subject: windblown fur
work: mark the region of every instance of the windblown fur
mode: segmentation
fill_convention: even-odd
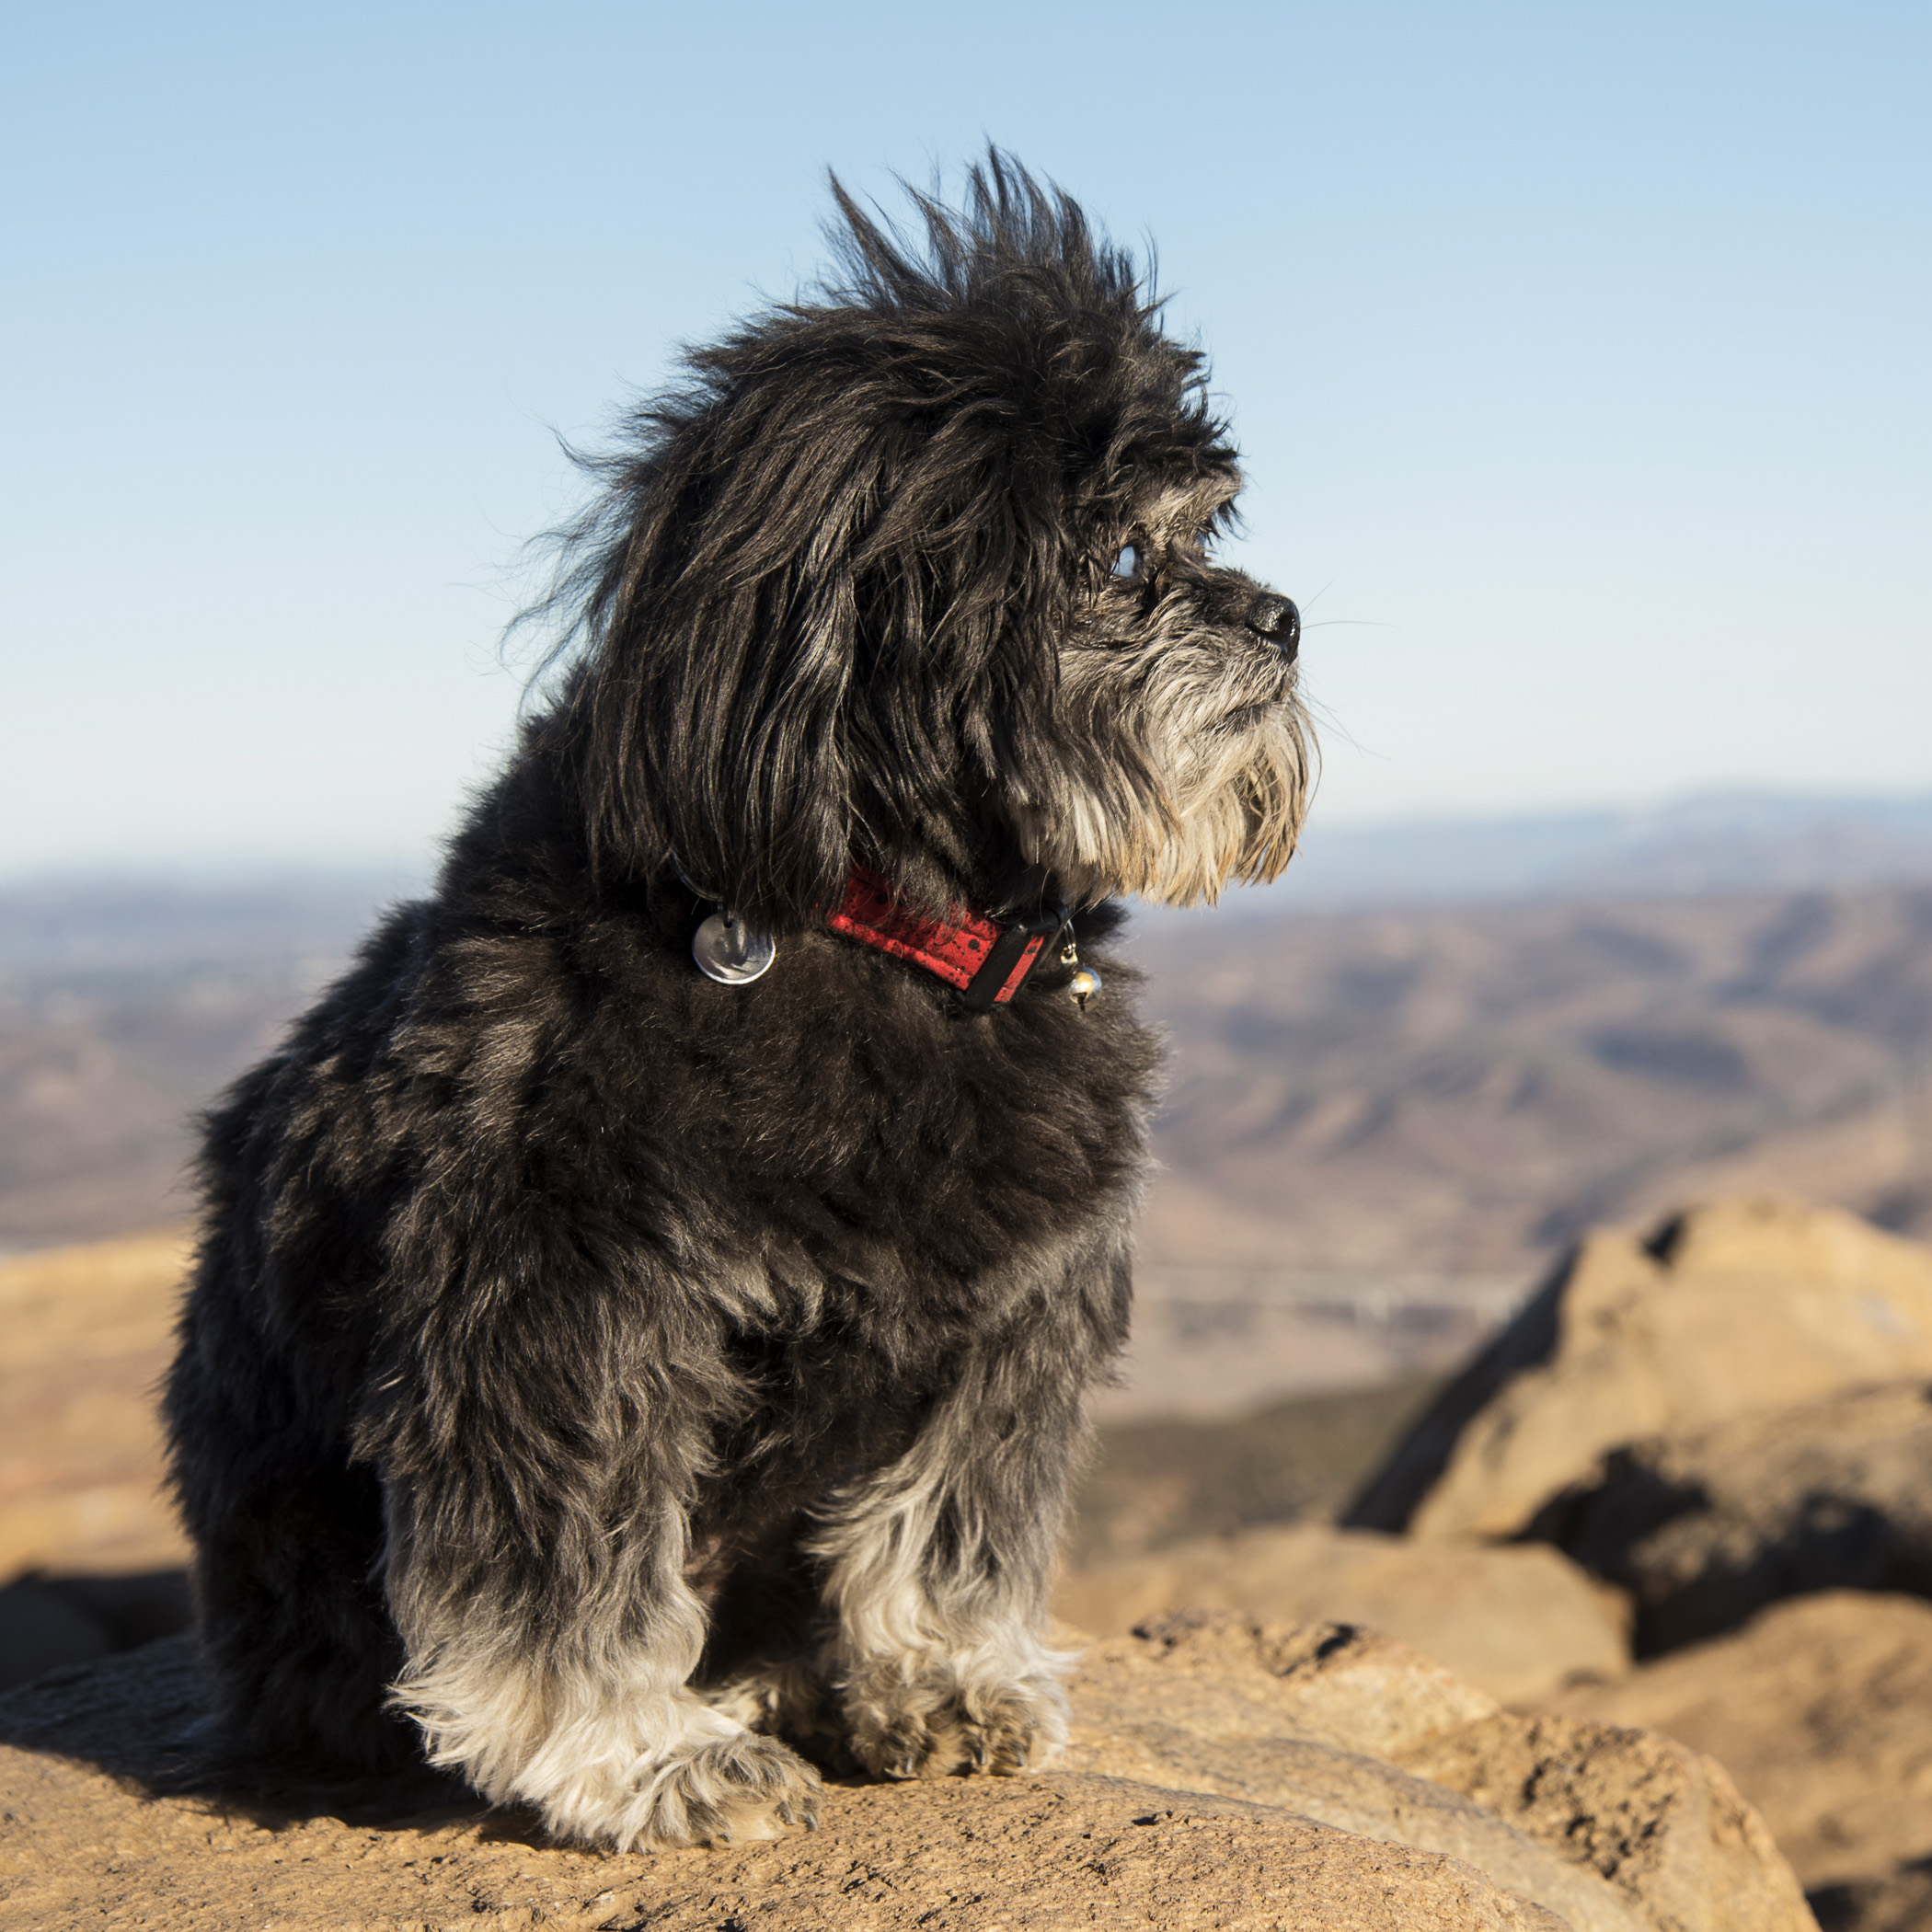
[[[690,357],[685,385],[636,412],[566,553],[549,613],[566,636],[555,691],[454,842],[433,895],[391,913],[345,976],[208,1120],[204,1233],[166,1406],[228,1763],[354,1777],[430,1757],[494,1800],[532,1803],[559,1835],[617,1847],[763,1835],[811,1821],[815,1759],[901,1777],[1042,1763],[1064,1731],[1043,1600],[1085,1395],[1125,1337],[1129,1240],[1157,1056],[1107,944],[1126,891],[1184,903],[1287,863],[1305,789],[1293,604],[1209,557],[1239,481],[1196,355],[1168,340],[1130,260],[1092,236],[1077,208],[994,154],[955,213],[920,197],[917,247],[839,198],[840,279]],[[908,907],[1018,914],[1064,899],[1107,993],[1083,1009],[1056,956],[995,1011],[971,1013],[941,980],[826,930],[855,863],[884,874]],[[694,927],[722,903],[776,937],[776,964],[752,985],[716,985],[692,965]]]

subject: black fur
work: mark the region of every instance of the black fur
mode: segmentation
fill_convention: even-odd
[[[1185,838],[1212,742],[1247,841],[1213,848],[1210,885],[1284,864],[1301,797],[1291,605],[1206,559],[1196,539],[1233,496],[1234,454],[1202,400],[1199,358],[1167,340],[1126,258],[1093,240],[1076,208],[994,154],[955,214],[921,197],[922,253],[839,198],[845,280],[691,356],[686,386],[637,412],[567,553],[556,596],[571,650],[557,692],[455,840],[433,896],[394,912],[277,1054],[241,1081],[208,1121],[205,1231],[166,1409],[227,1749],[237,1759],[365,1774],[431,1750],[492,1795],[535,1801],[559,1833],[620,1846],[751,1833],[809,1821],[811,1773],[739,1722],[899,1774],[1037,1758],[1057,1724],[1042,1598],[1083,1397],[1126,1332],[1127,1244],[1157,1056],[1107,942],[1118,923],[1106,850],[1165,851]],[[1005,1008],[972,1015],[942,981],[825,929],[855,859],[885,873],[909,905],[1008,910],[1065,896],[1107,991],[1084,1011],[1055,959]],[[689,942],[717,903],[776,936],[773,971],[742,988],[700,977]],[[1110,574],[1130,539],[1141,571]]]

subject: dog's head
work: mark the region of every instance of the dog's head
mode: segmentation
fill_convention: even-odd
[[[1307,787],[1308,737],[1295,689],[1299,620],[1290,601],[1213,558],[1240,483],[1235,454],[1206,400],[1202,358],[1168,339],[1132,259],[1095,237],[1077,207],[996,152],[972,172],[960,210],[918,195],[921,247],[869,218],[835,184],[841,280],[689,355],[687,384],[635,412],[617,453],[592,460],[605,489],[569,538],[558,594],[584,641],[552,721],[568,751],[598,865],[640,878],[683,875],[771,929],[811,922],[838,903],[855,859],[883,872],[912,903],[1008,905],[1052,891],[1076,902],[1127,891],[1181,904],[1278,874],[1292,854]]]

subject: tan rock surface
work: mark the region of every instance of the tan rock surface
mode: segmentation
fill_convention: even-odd
[[[1516,1716],[1411,1647],[1385,1636],[1337,1625],[1289,1627],[1225,1613],[1188,1612],[1153,1620],[1134,1636],[1096,1643],[1075,1678],[1074,1767],[1275,1803],[1345,1830],[1459,1857],[1578,1927],[1645,1926],[1658,1932],[1803,1932],[1813,1924],[1796,1879],[1765,1827],[1718,1765],[1668,1737],[1558,1718]]]
[[[185,1561],[186,1545],[161,1489],[162,1459],[153,1392],[169,1358],[178,1290],[188,1261],[188,1237],[178,1229],[0,1259],[0,1579],[29,1567],[109,1570],[155,1568]]]
[[[1404,1641],[1379,1632],[1335,1621],[1294,1624],[1227,1611],[1191,1609],[1150,1617],[1131,1635],[1090,1642],[1069,1631],[1073,1642],[1086,1644],[1071,1683],[1077,1718],[1089,1732],[1107,1732],[1116,1719],[1131,1724],[1147,1719],[1209,1739],[1291,1736],[1388,1759],[1494,1714],[1498,1700]]]
[[[1349,1520],[1431,1538],[1514,1535],[1557,1491],[1586,1477],[1604,1453],[1638,1438],[1685,1432],[1869,1384],[1932,1374],[1932,1252],[1839,1212],[1777,1201],[1731,1201],[1692,1210],[1647,1246],[1628,1232],[1601,1231],[1587,1237],[1565,1270],[1445,1394],[1372,1483]]]
[[[1534,1702],[1580,1676],[1614,1677],[1627,1668],[1628,1659],[1617,1603],[1559,1553],[1544,1546],[1490,1548],[1433,1544],[1312,1524],[1175,1544],[1147,1556],[1069,1572],[1055,1596],[1055,1611],[1073,1626],[1103,1634],[1121,1634],[1150,1615],[1188,1606],[1236,1610],[1285,1623],[1342,1622],[1366,1625],[1403,1639],[1504,1702]]]
[[[523,1819],[468,1806],[372,1821],[325,1814],[277,1820],[178,1799],[147,1799],[119,1776],[152,1766],[197,1703],[198,1685],[184,1646],[167,1642],[104,1664],[65,1672],[0,1702],[0,1730],[32,1748],[0,1749],[0,1897],[9,1932],[63,1932],[78,1923],[138,1924],[164,1932],[271,1926],[282,1932],[354,1926],[366,1931],[494,1925],[555,1927],[784,1928],[784,1932],[977,1932],[985,1927],[1334,1928],[1334,1932],[1559,1932],[1563,1922],[1460,1861],[1334,1830],[1276,1809],[1078,1773],[1012,1779],[828,1788],[818,1832],[772,1844],[617,1858],[559,1849],[534,1840]]]
[[[1384,1754],[1465,1727],[1494,1710],[1493,1700],[1397,1640],[1339,1625],[1282,1627],[1226,1613],[1191,1613],[1156,1621],[1143,1636],[1106,1639],[1087,1650],[1073,1685],[1076,1721],[1066,1761],[1068,1769],[1181,1787],[1275,1805],[1339,1829],[1461,1858],[1508,1889],[1555,1912],[1577,1932],[1634,1932],[1652,1925],[1601,1878],[1460,1795],[1381,1761]]]
[[[1555,1710],[1664,1732],[1720,1760],[1758,1811],[1807,1887],[1886,1877],[1906,1863],[1932,1857],[1932,1605],[1915,1598],[1834,1592],[1773,1604],[1737,1633],[1645,1664],[1620,1684],[1573,1689],[1553,1702]]]
[[[535,1840],[527,1819],[464,1804],[283,1813],[144,1795],[139,1782],[167,1769],[200,1708],[201,1681],[184,1640],[55,1674],[0,1702],[0,1895],[8,1928],[63,1927],[84,1919],[170,1927],[501,1925],[743,1928],[1043,1926],[1561,1927],[1576,1932],[1802,1932],[1811,1921],[1762,1828],[1669,1741],[1570,1723],[1600,1742],[1594,1778],[1524,1739],[1566,1720],[1510,1719],[1476,1690],[1394,1640],[1332,1627],[1294,1629],[1201,1615],[1169,1620],[1144,1639],[1098,1646],[1075,1682],[1076,1735],[1070,1766],[1038,1778],[828,1788],[819,1832],[776,1844],[619,1858],[560,1849]],[[1432,1782],[1347,1747],[1371,1742],[1432,1769]],[[1497,1784],[1514,1824],[1452,1786]],[[1524,1800],[1524,1783],[1565,1793],[1570,1809]],[[1624,1754],[1606,1773],[1604,1740]]]
[[[1501,1711],[1455,1733],[1431,1740],[1401,1755],[1409,1770],[1462,1793],[1532,1838],[1555,1846],[1606,1880],[1661,1932],[1685,1932],[1703,1925],[1752,1932],[1809,1926],[1812,1921],[1798,1882],[1769,1832],[1719,1764],[1674,1740],[1648,1731],[1556,1716],[1533,1718]]]

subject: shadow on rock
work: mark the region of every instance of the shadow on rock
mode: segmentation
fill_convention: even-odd
[[[224,1762],[208,1746],[206,1686],[190,1634],[181,1633],[98,1662],[66,1665],[40,1673],[30,1685],[0,1698],[0,1744],[83,1762],[151,1796],[185,1799],[222,1812],[241,1814],[270,1831],[307,1818],[329,1816],[377,1828],[393,1820],[420,1829],[429,1812],[474,1818],[486,1809],[465,1785],[421,1765],[389,1777],[348,1780],[240,1769]],[[517,1813],[500,1813],[507,1830],[516,1829]]]

